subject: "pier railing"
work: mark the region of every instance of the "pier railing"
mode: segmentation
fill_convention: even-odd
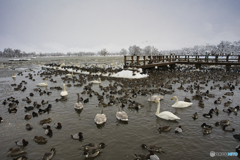
[[[191,63],[199,63],[208,64],[221,65],[222,63],[231,65],[232,64],[239,64],[240,62],[240,55],[236,55],[232,56],[232,55],[221,56],[217,55],[213,56],[207,55],[161,55],[157,56],[124,56],[124,67],[130,67],[134,66],[138,67],[142,67],[153,64],[161,64],[165,63],[166,65],[170,63],[172,64],[172,62],[184,64]]]

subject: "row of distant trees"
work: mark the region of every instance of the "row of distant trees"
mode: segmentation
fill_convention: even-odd
[[[222,41],[217,45],[212,45],[208,44],[204,45],[201,46],[197,45],[191,48],[184,48],[177,50],[166,50],[158,51],[158,49],[153,46],[147,46],[143,48],[140,47],[135,45],[129,47],[128,50],[124,48],[119,52],[113,53],[109,53],[106,48],[105,48],[100,51],[96,53],[92,52],[73,52],[75,53],[69,52],[68,51],[67,56],[90,56],[99,55],[103,56],[112,55],[168,55],[172,54],[177,55],[240,55],[240,40],[238,41],[232,42],[226,41]],[[56,53],[41,53],[37,54],[34,52],[27,53],[18,49],[5,48],[3,51],[0,51],[0,57],[13,58],[29,57],[42,56],[66,56],[66,54],[58,52]]]
[[[172,54],[179,55],[239,55],[240,53],[240,40],[238,41],[232,42],[226,41],[222,41],[217,45],[212,45],[208,44],[204,45],[197,45],[191,48],[184,48],[177,50],[166,50],[158,51],[158,49],[153,46],[146,46],[145,48],[141,48],[138,46],[134,45],[129,47],[128,50],[127,50],[123,48],[120,52],[123,55],[168,55]]]

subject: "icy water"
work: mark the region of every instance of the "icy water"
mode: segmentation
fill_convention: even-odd
[[[35,74],[42,69],[40,65],[54,62],[58,63],[63,62],[67,64],[106,63],[112,63],[123,62],[123,57],[94,57],[74,58],[70,57],[66,58],[61,57],[59,58],[40,58],[34,59],[28,62],[14,62],[11,64],[2,64],[6,59],[1,59],[0,72],[0,115],[4,120],[0,125],[1,129],[0,134],[0,159],[12,159],[15,157],[8,157],[8,150],[11,148],[17,148],[15,142],[24,138],[30,143],[24,148],[27,153],[28,159],[41,159],[45,152],[49,152],[52,147],[56,148],[56,153],[53,159],[66,160],[73,160],[86,159],[82,156],[81,145],[92,143],[98,143],[103,142],[107,145],[101,152],[99,156],[89,159],[104,160],[134,160],[133,154],[147,154],[148,152],[140,147],[141,144],[155,144],[162,147],[166,154],[162,153],[156,153],[161,160],[178,159],[238,159],[238,157],[210,157],[210,151],[221,152],[235,152],[235,147],[239,144],[239,140],[233,138],[233,135],[240,133],[240,128],[239,124],[240,120],[239,115],[225,113],[222,110],[227,108],[223,105],[230,97],[233,101],[230,106],[234,107],[239,105],[239,100],[240,92],[237,86],[234,91],[234,95],[222,100],[222,104],[214,104],[214,100],[230,90],[210,90],[210,86],[214,86],[213,81],[209,81],[208,86],[200,85],[205,87],[202,91],[208,90],[215,95],[215,98],[211,98],[204,100],[205,108],[198,107],[198,100],[192,100],[192,96],[196,93],[185,92],[176,88],[181,85],[178,83],[172,85],[175,90],[172,94],[165,94],[164,98],[161,102],[161,111],[171,111],[182,119],[175,121],[166,121],[155,116],[157,104],[147,101],[148,96],[144,96],[138,95],[134,100],[144,106],[138,111],[130,109],[126,106],[123,110],[129,115],[129,122],[125,124],[116,120],[117,105],[105,107],[104,112],[107,117],[107,121],[103,126],[99,127],[94,123],[94,116],[102,110],[97,106],[98,101],[96,96],[91,97],[88,103],[83,104],[84,108],[80,113],[74,110],[73,106],[77,101],[77,97],[76,93],[82,93],[84,87],[89,81],[81,87],[74,87],[72,83],[72,87],[66,87],[68,94],[68,100],[63,102],[56,102],[55,99],[60,97],[60,91],[56,90],[50,90],[50,87],[58,86],[62,87],[63,81],[60,76],[52,78],[58,82],[55,83],[48,81],[49,87],[41,87],[47,91],[51,91],[52,95],[43,94],[41,97],[38,92],[33,91],[37,83],[44,82],[43,78],[38,75],[32,77],[37,81],[33,81],[26,77],[30,73]],[[21,100],[27,96],[33,101],[37,101],[39,103],[43,100],[48,101],[52,106],[52,110],[48,113],[42,114],[37,117],[27,120],[23,119],[26,114],[24,107],[32,105]],[[181,109],[175,109],[170,106],[176,102],[171,100],[172,96],[177,96],[180,101],[186,97],[191,98],[193,105],[187,108]],[[8,114],[8,105],[3,105],[1,102],[11,96],[19,100],[18,109],[17,113]],[[50,124],[53,131],[53,136],[49,137],[44,134],[44,130],[38,121],[51,117],[52,121]],[[215,127],[213,123],[226,119],[230,120],[230,126],[237,130],[234,132],[224,132],[221,127]],[[14,91],[11,84],[15,83],[18,84],[23,80],[28,83],[23,85],[28,88],[24,91]],[[211,134],[207,135],[203,135],[201,125],[204,122],[214,127]],[[213,118],[206,118],[201,115],[207,113],[210,109],[217,107],[221,111],[218,116],[213,113]],[[36,136],[42,136],[47,138],[48,142],[41,145],[34,142],[33,139]],[[71,139],[70,135],[74,134],[82,131],[84,140],[80,141]],[[159,126],[166,126],[170,125],[172,129],[168,132],[163,132],[160,134],[158,130]],[[60,121],[63,127],[59,130],[55,129],[52,124]],[[179,134],[174,133],[174,129],[180,125],[183,127],[183,132]],[[98,85],[93,85],[92,89],[96,92],[101,93],[103,92]],[[105,87],[114,82],[107,79],[100,84]],[[11,74],[21,72],[23,70],[23,76],[18,75],[14,81]],[[34,127],[31,131],[27,131],[24,126],[28,123]],[[193,121],[192,116],[197,111],[199,118]],[[223,82],[219,81],[214,84],[219,84],[222,86],[229,82]],[[86,94],[80,94],[85,99],[90,97]],[[187,84],[183,84],[184,88],[194,82]],[[32,97],[28,96],[31,92],[35,95]],[[116,98],[123,95],[116,94]],[[106,97],[105,102],[110,101]],[[47,104],[41,107],[46,108]],[[36,107],[33,111],[37,112]],[[27,70],[32,69],[32,71]]]

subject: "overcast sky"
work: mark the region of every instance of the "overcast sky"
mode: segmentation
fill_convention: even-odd
[[[104,48],[111,52],[118,52],[123,48],[128,49],[132,45],[136,45],[142,48],[148,45],[155,46],[159,51],[164,50],[181,49],[184,47],[192,47],[195,45],[218,44],[221,40],[233,42],[240,39],[240,0],[0,0],[0,50],[2,51],[6,48],[18,49],[28,52],[60,52],[64,53],[71,52],[87,51],[96,52]]]

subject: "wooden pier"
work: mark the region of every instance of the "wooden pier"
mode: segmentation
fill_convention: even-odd
[[[177,64],[195,65],[197,67],[195,68],[200,68],[202,64],[203,65],[226,65],[227,68],[231,67],[231,65],[240,65],[240,55],[229,56],[231,55],[222,56],[214,55],[216,56],[204,55],[161,55],[157,56],[124,56],[124,68],[133,67],[145,69],[159,67],[163,67],[168,65],[170,66],[174,66]]]

